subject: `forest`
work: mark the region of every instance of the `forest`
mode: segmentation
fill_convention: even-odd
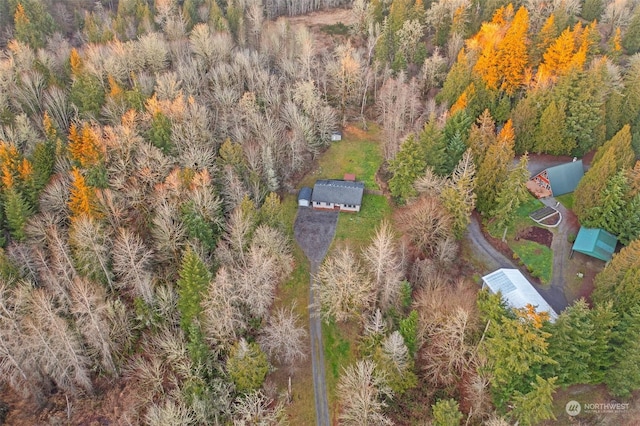
[[[336,387],[329,390],[334,423],[349,425],[510,425],[555,424],[554,394],[576,384],[605,388],[608,396],[629,402],[640,385],[640,3],[636,0],[429,0],[299,0],[102,0],[92,3],[76,0],[0,0],[0,424],[303,425],[286,382],[272,379],[279,370],[297,378],[309,364],[308,298],[292,301],[282,296],[294,285],[308,288],[309,276],[295,278],[301,264],[290,221],[292,195],[330,147],[332,132],[353,127],[378,138],[381,166],[375,173],[392,214],[372,227],[364,242],[335,244],[317,273],[317,306],[327,328],[353,330],[350,362],[340,361]],[[527,197],[528,154],[594,158],[574,194],[574,211],[582,225],[606,229],[620,240],[622,248],[596,277],[590,298],[576,300],[553,321],[532,309],[510,309],[500,297],[478,289],[482,268],[468,258],[467,228],[476,213],[486,227],[509,228]],[[289,24],[290,17],[338,8],[348,11],[349,20],[317,28]]]

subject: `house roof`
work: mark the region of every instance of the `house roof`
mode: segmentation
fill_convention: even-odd
[[[605,230],[597,228],[589,228],[581,227],[573,245],[573,250],[605,261],[605,262],[611,260],[613,254],[617,243],[617,238]]]
[[[314,202],[319,202],[354,205],[361,205],[364,191],[364,183],[339,180],[317,180],[314,186],[311,200]]]
[[[312,194],[312,189],[308,187],[302,187],[299,192],[298,195],[298,200],[311,200]]]
[[[482,277],[483,281],[493,293],[501,292],[502,296],[509,306],[515,308],[524,308],[529,304],[535,307],[537,312],[548,312],[550,320],[554,321],[558,315],[553,309],[519,270],[515,269],[506,269],[502,268]]]
[[[547,168],[546,170],[553,194],[553,196],[557,196],[572,192],[574,191],[584,174],[584,169],[582,160],[575,161]]]

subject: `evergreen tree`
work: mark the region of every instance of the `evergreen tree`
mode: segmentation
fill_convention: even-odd
[[[600,146],[604,140],[605,131],[603,109],[603,96],[601,92],[604,85],[597,73],[593,72],[585,74],[575,72],[564,78],[567,96],[566,123],[568,136],[577,142],[573,154],[580,157],[589,151]]]
[[[415,355],[418,348],[417,346],[418,332],[418,311],[412,310],[406,318],[400,320],[399,325],[399,331],[403,338],[406,346],[409,352],[409,356],[412,360]]]
[[[230,351],[226,364],[227,371],[235,386],[237,392],[245,394],[260,388],[264,381],[269,370],[269,365],[266,354],[262,351],[258,344],[253,342],[249,343],[244,338],[234,344]]]
[[[599,198],[599,203],[588,211],[583,225],[594,228],[601,228],[615,235],[620,235],[623,222],[629,218],[624,217],[628,213],[626,195],[629,189],[627,184],[626,171],[622,170],[610,178],[608,180]]]
[[[453,399],[448,399],[446,400],[440,400],[435,404],[431,406],[432,410],[433,421],[432,426],[455,426],[459,425],[463,418],[463,414],[460,412],[458,402]]]
[[[626,201],[624,212],[621,214],[619,226],[618,238],[623,244],[627,244],[636,239],[640,238],[640,194],[639,192]]]
[[[424,127],[419,136],[420,149],[425,161],[427,167],[430,167],[437,175],[442,176],[448,175],[447,168],[447,164],[448,160],[447,155],[447,144],[444,136],[434,120],[430,120]]]
[[[203,309],[201,304],[202,298],[211,280],[211,275],[206,266],[196,253],[189,247],[184,254],[177,284],[178,288],[178,300],[177,307],[181,315],[180,324],[187,334],[192,323],[199,320]]]
[[[468,138],[470,127],[473,122],[473,118],[468,115],[465,110],[456,113],[449,118],[446,123],[443,131],[443,135],[446,142],[446,151],[445,174],[450,174],[461,159],[467,147],[466,142]],[[426,152],[427,156],[430,153]]]
[[[613,340],[611,346],[614,363],[608,370],[605,376],[605,381],[611,393],[615,396],[626,398],[630,396],[632,392],[640,388],[640,305],[635,305],[628,311],[623,313],[618,327],[616,336]]]
[[[150,141],[165,154],[170,155],[173,149],[173,144],[171,139],[172,133],[172,125],[170,119],[164,114],[158,111],[153,116],[151,122],[151,126],[147,134]]]
[[[529,179],[529,172],[527,168],[528,162],[528,155],[524,154],[516,167],[509,171],[508,175],[504,183],[501,184],[495,201],[495,205],[491,215],[494,219],[496,229],[500,230],[508,228],[513,222],[515,218],[515,214],[521,204],[525,202],[529,196],[528,190],[526,188],[526,184]]]
[[[569,155],[575,147],[575,139],[571,139],[567,137],[566,120],[565,108],[563,103],[557,104],[552,100],[542,113],[540,120],[539,127],[536,133],[536,141],[535,150],[539,153],[547,153],[555,155]]]
[[[599,149],[594,157],[591,167],[579,183],[575,191],[575,198],[574,211],[580,220],[582,222],[589,219],[589,213],[593,207],[601,206],[601,196],[610,178],[614,176],[618,171],[624,168],[630,168],[633,164],[635,156],[631,146],[631,139],[630,126],[626,125],[611,139],[607,142]]]
[[[538,107],[539,99],[535,94],[529,93],[526,97],[520,100],[510,114],[510,118],[513,123],[515,135],[515,145],[514,149],[517,154],[522,154],[526,152],[534,152],[537,141],[537,130],[540,117],[540,112]]]
[[[533,66],[539,64],[542,59],[543,53],[546,52],[549,47],[557,37],[557,33],[554,14],[551,14],[547,19],[540,30],[534,37],[534,41],[531,47],[531,62]]]
[[[69,100],[78,107],[79,113],[90,117],[96,118],[100,117],[101,109],[105,102],[105,92],[101,81],[95,76],[85,71],[83,60],[75,49],[72,49],[70,56],[70,62],[73,81],[69,96]]]
[[[471,67],[468,61],[466,52],[463,47],[459,53],[456,62],[447,75],[442,89],[438,94],[436,100],[440,103],[445,103],[452,106],[471,82]]]
[[[517,392],[512,401],[513,408],[510,414],[517,424],[525,426],[535,425],[545,420],[555,419],[553,412],[553,395],[556,389],[556,378],[543,379],[542,377],[536,375],[535,382],[531,382],[531,389],[528,393],[524,394]]]
[[[495,207],[496,199],[502,185],[507,178],[509,168],[514,157],[514,137],[512,124],[509,120],[501,131],[497,139],[496,143],[489,147],[483,161],[478,168],[478,173],[476,182],[477,194],[477,208],[479,212],[486,215],[493,211]]]
[[[44,47],[47,38],[55,32],[55,22],[46,9],[45,5],[39,0],[21,0],[15,5],[14,19],[15,35],[16,39],[29,45],[35,49]]]
[[[591,375],[593,363],[591,362],[592,350],[597,338],[591,312],[584,299],[580,299],[560,314],[555,323],[549,326],[549,331],[551,335],[548,340],[549,344],[549,354],[557,363],[552,366],[550,375],[558,378],[558,384],[564,386],[580,383],[592,383],[593,379]]]
[[[468,140],[468,144],[474,159],[476,166],[479,166],[484,160],[486,152],[491,146],[495,144],[497,139],[495,125],[494,121],[488,109],[485,109],[483,113],[477,119],[476,126],[472,126]]]
[[[622,39],[622,44],[624,48],[628,54],[632,54],[636,53],[640,51],[640,5],[637,5],[634,10],[632,17],[627,28],[624,36]]]
[[[499,294],[493,295],[484,290],[479,294],[478,303],[482,320],[488,322],[484,339],[478,349],[488,361],[487,369],[491,377],[491,390],[494,398],[494,402],[499,409],[503,409],[514,396],[528,393],[535,388],[533,381],[547,365],[552,365],[556,362],[548,355],[548,339],[551,335],[543,329],[544,321],[548,320],[548,316],[537,314],[533,309],[507,310]]]
[[[585,0],[584,4],[582,8],[581,15],[586,21],[591,22],[595,20],[599,21],[601,16],[604,11],[604,4],[602,0]]]
[[[34,188],[38,193],[45,187],[53,173],[56,156],[56,146],[61,143],[57,131],[53,126],[48,114],[46,114],[43,121],[45,130],[46,138],[45,142],[39,142],[35,147],[32,155]]]
[[[640,238],[632,241],[618,253],[614,255],[611,261],[606,268],[601,271],[595,278],[595,287],[592,297],[593,301],[597,304],[604,304],[611,301],[613,310],[618,313],[628,312],[635,306],[640,306]]]
[[[476,197],[475,190],[475,166],[472,160],[471,150],[467,150],[453,172],[451,178],[445,187],[441,190],[440,197],[443,204],[452,217],[452,230],[457,239],[462,238],[470,222],[470,218],[475,206]]]
[[[28,219],[32,214],[33,212],[28,202],[24,198],[21,193],[13,187],[6,189],[4,196],[4,204],[3,202],[5,220],[13,238],[16,240],[20,241],[25,238],[24,227]]]
[[[426,159],[419,140],[411,133],[402,144],[399,151],[394,159],[389,162],[389,170],[393,175],[389,182],[389,189],[394,197],[405,200],[416,195],[413,185],[415,181],[424,171],[427,164]]]
[[[604,303],[597,303],[590,312],[590,322],[593,326],[593,341],[590,348],[588,348],[589,358],[589,367],[591,384],[602,383],[607,373],[607,371],[613,362],[612,355],[612,341],[616,334],[615,331],[619,322],[618,316],[613,309],[613,304],[609,301]]]

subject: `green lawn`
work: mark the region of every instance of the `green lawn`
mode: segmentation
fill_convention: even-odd
[[[375,233],[376,229],[383,218],[391,218],[392,209],[385,196],[379,195],[365,194],[363,200],[361,211],[355,214],[347,213],[341,213],[338,220],[334,244],[348,244],[353,248],[359,248],[368,244]]]
[[[572,211],[574,203],[574,198],[573,193],[569,193],[559,196],[555,197],[564,207]]]
[[[551,282],[553,270],[553,253],[551,249],[535,242],[524,240],[517,241],[509,241],[509,245],[527,267],[532,276],[540,278],[542,283],[547,284]]]
[[[550,282],[552,278],[553,258],[553,252],[547,247],[534,242],[520,239],[516,242],[515,237],[519,231],[532,226],[538,226],[529,217],[530,213],[544,206],[544,204],[533,196],[529,196],[525,202],[517,209],[513,224],[509,229],[507,233],[507,243],[509,246],[529,270],[534,277],[540,278],[541,282],[546,284]],[[501,238],[505,229],[497,229],[490,225],[488,227],[490,234],[497,238]]]
[[[343,139],[333,143],[321,156],[317,161],[317,167],[301,181],[299,187],[306,186],[312,187],[317,179],[342,179],[345,173],[355,174],[357,180],[364,182],[367,189],[379,189],[375,181],[375,176],[382,162],[382,156],[379,146],[379,129],[377,125],[372,124],[366,132],[350,125],[343,131]]]

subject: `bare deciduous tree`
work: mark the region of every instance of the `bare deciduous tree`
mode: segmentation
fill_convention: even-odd
[[[438,198],[427,196],[422,196],[404,210],[401,214],[401,227],[413,245],[421,252],[431,256],[435,255],[442,244],[446,244],[447,240],[452,237],[451,222],[451,218],[447,211],[443,208]]]
[[[274,405],[274,401],[262,394],[262,391],[255,391],[236,400],[233,406],[233,422],[234,426],[270,425],[273,426],[283,426],[287,424],[284,406],[280,401]]]
[[[72,303],[71,310],[79,330],[90,350],[94,358],[98,360],[104,370],[111,374],[116,374],[116,366],[113,355],[116,350],[116,345],[110,333],[112,326],[109,319],[107,297],[104,288],[84,278],[77,278],[70,289]]]
[[[97,221],[85,215],[77,218],[72,224],[70,231],[70,242],[78,267],[84,274],[92,279],[97,279],[107,284],[113,290],[113,275],[110,266],[110,252],[109,239],[103,226]]]
[[[276,311],[269,319],[266,326],[262,331],[259,342],[265,352],[278,362],[289,366],[298,361],[306,358],[305,345],[307,334],[304,328],[299,326],[299,316],[294,313],[294,308],[292,305],[289,309],[281,308]]]
[[[360,360],[355,365],[351,365],[343,370],[337,386],[337,393],[342,409],[339,415],[342,424],[362,426],[369,425],[392,425],[392,421],[384,415],[383,411],[386,406],[384,398],[390,395],[390,391],[386,386],[384,380],[376,374],[374,362],[369,360]]]
[[[378,304],[385,311],[391,307],[396,305],[401,288],[404,271],[402,270],[403,262],[399,248],[388,222],[383,221],[380,225],[375,234],[370,245],[365,248],[363,252],[363,258],[368,269],[372,275],[377,293]]]
[[[224,266],[217,270],[215,278],[209,286],[203,302],[204,314],[203,326],[207,340],[211,342],[212,345],[227,348],[237,339],[237,334],[241,332],[246,326],[244,318],[240,309],[242,299],[236,290],[233,278],[228,272],[226,267]]]
[[[25,346],[33,358],[35,363],[63,390],[74,394],[81,390],[91,392],[93,387],[90,377],[90,362],[83,350],[80,340],[63,315],[62,309],[56,304],[53,296],[45,289],[36,289],[31,292],[28,304],[28,312],[24,320]]]
[[[344,321],[352,317],[357,317],[361,315],[363,310],[370,309],[375,299],[375,289],[372,282],[367,275],[353,252],[348,246],[327,258],[320,268],[313,286],[313,290],[318,297],[318,302],[322,315],[326,319],[334,318],[338,322]]]
[[[130,290],[136,295],[141,297],[148,303],[152,303],[154,295],[152,285],[153,276],[151,270],[153,255],[152,251],[148,249],[140,237],[134,233],[124,228],[120,228],[116,236],[112,251],[113,265],[114,272],[118,279],[116,283],[120,288],[124,288]]]

